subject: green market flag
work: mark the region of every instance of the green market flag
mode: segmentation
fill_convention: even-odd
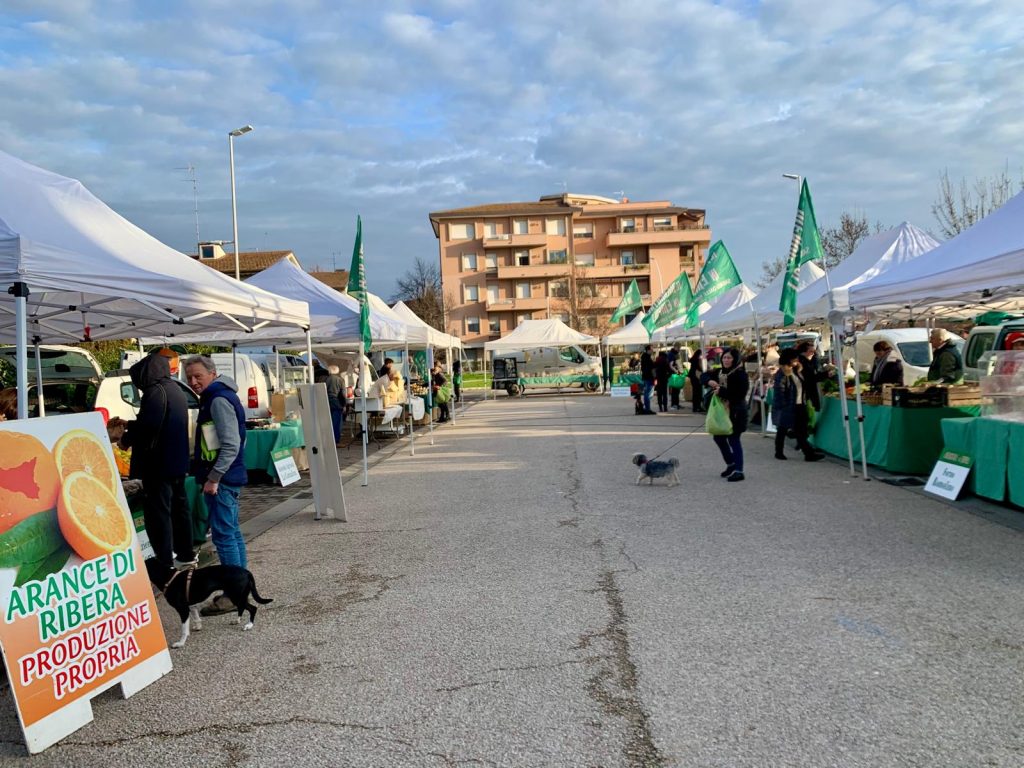
[[[709,304],[730,289],[740,284],[741,279],[728,251],[723,242],[719,240],[711,246],[699,277],[691,307],[687,314],[686,328],[694,326],[698,323],[701,304]]]
[[[635,278],[626,291],[611,318],[611,323],[618,323],[625,315],[642,309],[642,301],[640,291]]]
[[[800,266],[810,261],[822,260],[824,256],[811,198],[806,179],[803,179],[789,256],[787,261],[786,276],[781,295],[779,309],[784,313],[784,325],[792,324],[795,318]]]
[[[359,327],[364,353],[369,353],[372,342],[369,319],[369,310],[366,283],[365,268],[361,228],[361,217],[357,216],[357,227],[347,289],[348,294],[360,302],[360,320]]]
[[[652,306],[642,323],[650,335],[657,329],[667,325],[684,316],[694,300],[688,274],[683,271],[664,292]]]

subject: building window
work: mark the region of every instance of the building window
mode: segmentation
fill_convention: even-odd
[[[565,219],[560,217],[558,218],[548,218],[546,221],[546,235],[565,236]]]
[[[465,321],[466,323],[466,334],[478,334],[480,331],[480,317],[467,317]]]
[[[485,268],[488,272],[497,270],[498,266],[498,254],[495,252],[485,252]]]
[[[597,317],[593,315],[582,315],[581,318],[581,325],[585,328],[592,329],[597,327]]]
[[[530,262],[529,250],[517,250],[515,253],[515,260],[516,266],[529,266]]]
[[[563,249],[561,250],[551,250],[547,251],[547,264],[567,264],[567,251]]]
[[[591,267],[595,265],[595,258],[594,254],[576,254],[575,259],[575,264],[578,266]]]
[[[529,233],[529,225],[527,219],[515,219],[513,223],[513,232],[517,235],[525,235]]]
[[[462,259],[463,271],[477,271],[477,254],[463,254]]]
[[[625,266],[635,264],[634,252],[630,250],[625,250],[620,252],[620,264]]]
[[[548,283],[548,295],[552,297],[564,298],[568,297],[568,280],[553,280]]]
[[[554,319],[557,319],[567,324],[569,323],[570,317],[569,313],[554,313],[553,316]]]
[[[212,259],[216,257],[215,249],[214,245],[210,244],[203,244],[201,248],[200,254],[202,259]]]
[[[620,221],[620,232],[636,232],[636,224],[634,218],[622,218]]]
[[[494,318],[488,320],[489,333],[501,334],[500,318]]]
[[[487,289],[487,299],[488,303],[494,304],[499,301],[499,289],[497,285],[488,285],[486,291]]]
[[[463,285],[464,295],[464,303],[476,302],[479,301],[479,286],[473,285]]]
[[[593,223],[583,223],[581,224],[574,224],[573,229],[573,233],[574,239],[594,238],[594,232]]]
[[[657,217],[653,219],[653,228],[656,230],[664,230],[673,228],[672,227],[671,217]]]
[[[475,236],[475,225],[472,223],[449,223],[449,240],[473,239]]]
[[[492,239],[498,237],[497,223],[495,222],[486,222],[484,225],[484,237]]]
[[[530,282],[516,282],[516,298],[523,299],[531,298],[531,286]]]
[[[517,315],[517,325],[521,324],[523,321],[532,319],[532,313],[521,313]]]

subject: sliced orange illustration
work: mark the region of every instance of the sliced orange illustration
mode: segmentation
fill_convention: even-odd
[[[119,474],[110,457],[110,449],[91,433],[81,429],[74,429],[63,435],[54,446],[53,453],[61,478],[65,481],[73,472],[87,472],[106,486],[114,494],[119,483]]]
[[[85,560],[127,549],[131,544],[131,526],[127,512],[123,510],[117,499],[104,484],[88,472],[79,471],[71,474],[65,479],[57,505],[59,526],[64,537],[73,550]]]

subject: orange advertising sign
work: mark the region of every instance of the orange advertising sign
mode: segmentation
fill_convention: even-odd
[[[0,423],[0,639],[11,687],[29,751],[39,752],[92,720],[89,698],[119,683],[126,698],[171,670],[170,658],[135,531],[101,415],[90,413]]]

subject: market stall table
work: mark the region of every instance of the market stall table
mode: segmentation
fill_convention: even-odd
[[[899,408],[883,405],[864,405],[864,433],[867,446],[867,463],[893,473],[928,475],[942,450],[943,440],[941,424],[943,419],[979,415],[981,406],[922,408]],[[816,447],[830,454],[844,458],[848,458],[840,401],[834,397],[824,397],[812,441]],[[858,460],[861,456],[860,440],[855,419],[856,404],[850,400],[849,405],[854,458]]]
[[[519,377],[518,383],[521,388],[527,385],[538,386],[547,386],[559,388],[579,384],[588,384],[596,387],[600,385],[600,377],[597,375],[553,375],[551,376],[527,377]]]
[[[944,449],[971,456],[974,461],[966,490],[981,497],[1001,502],[1008,501],[1016,506],[1024,507],[1024,477],[1019,469],[1024,466],[1024,423],[987,417],[974,418],[951,418],[942,420],[941,427],[945,445]],[[1017,468],[1018,472],[1010,472],[1011,467]]]
[[[300,420],[281,422],[277,429],[247,429],[244,450],[244,461],[247,470],[264,472],[273,479],[277,479],[277,472],[273,462],[272,453],[280,450],[300,448],[304,447],[304,437]]]

